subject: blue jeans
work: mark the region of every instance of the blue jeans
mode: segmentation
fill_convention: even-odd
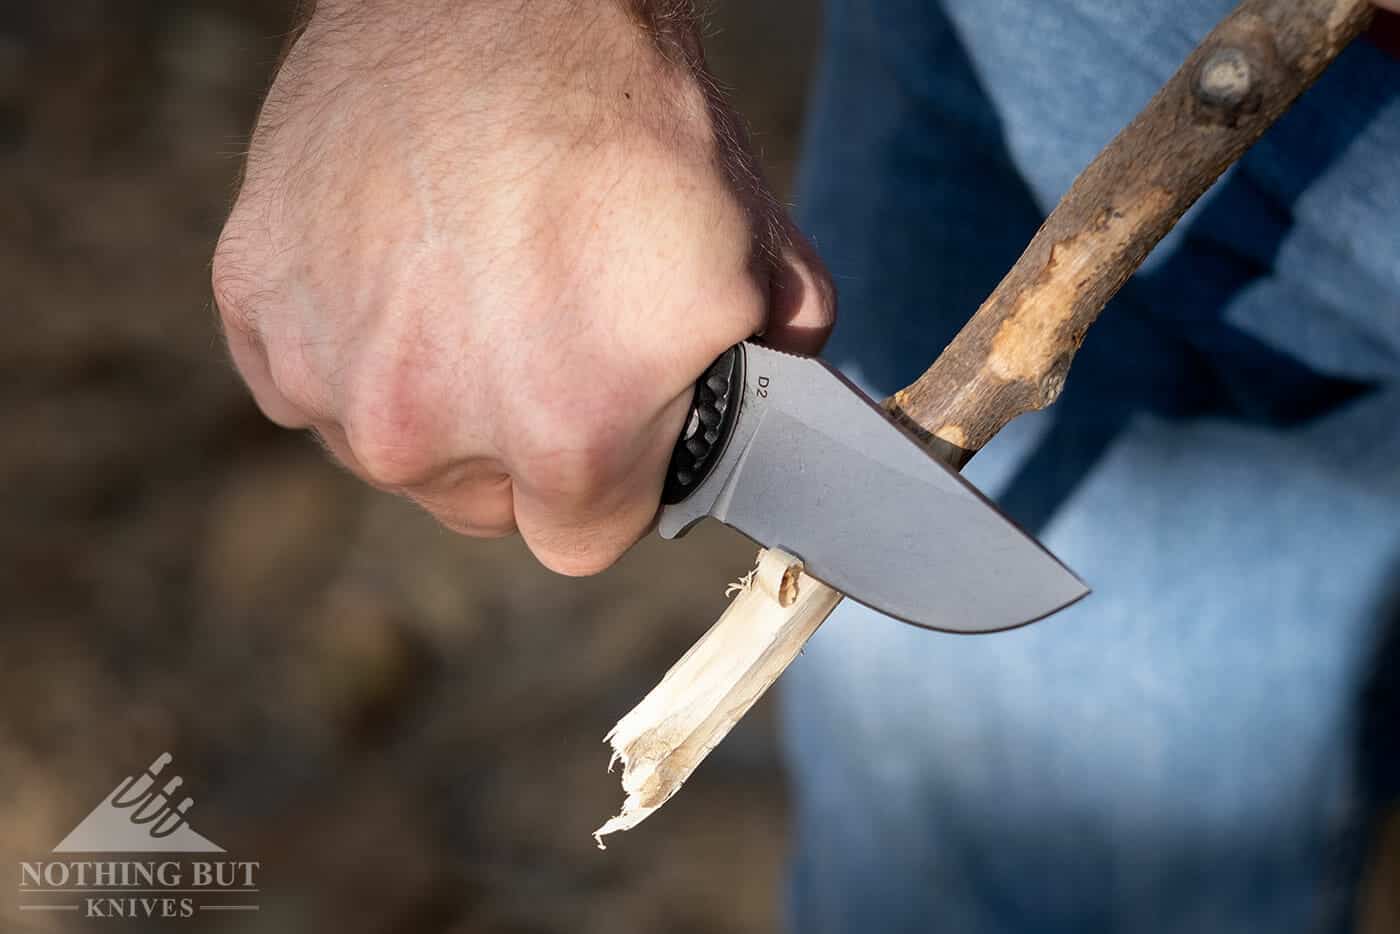
[[[907,627],[847,601],[784,679],[785,735],[799,814],[788,920],[795,932],[1015,931],[1280,932],[1346,929],[1376,809],[1400,787],[1400,708],[1394,674],[1400,657],[1400,83],[1400,63],[1358,42],[1173,232],[1092,329],[1056,407],[1012,423],[966,471],[1096,589],[1088,599],[1043,623],[995,636],[948,636]],[[913,380],[982,301],[1078,171],[1141,106],[1232,4],[1229,0],[832,0],[799,191],[800,220],[830,264],[843,304],[828,355],[877,397]]]

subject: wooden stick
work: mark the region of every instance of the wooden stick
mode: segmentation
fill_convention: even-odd
[[[1077,178],[1007,275],[935,362],[916,382],[896,393],[886,406],[921,437],[935,436],[955,448],[950,459],[959,467],[1017,415],[1049,406],[1061,392],[1072,360],[1097,315],[1183,213],[1293,102],[1368,23],[1373,10],[1367,0],[1245,0],[1213,30],[1138,115]]]
[[[1206,38],[1130,124],[1080,174],[1003,280],[928,370],[885,403],[887,409],[944,461],[959,469],[1016,415],[1048,406],[1059,396],[1074,355],[1104,306],[1187,209],[1276,120],[1368,23],[1373,10],[1367,0],[1244,0]],[[624,764],[623,784],[629,795],[622,813],[599,830],[600,834],[634,826],[668,799],[790,661],[843,595],[801,572],[790,554],[760,552],[760,569],[784,567],[804,605],[799,618],[784,622],[784,611],[768,587],[749,588],[651,694],[619,723],[609,738]]]
[[[635,826],[664,803],[794,659],[842,596],[802,573],[802,561],[778,549],[761,551],[756,568],[733,588],[739,592],[713,627],[670,669],[657,686],[605,737],[614,750],[613,761],[623,764],[622,784],[627,796],[620,814],[606,822],[594,835],[601,849],[603,835]]]

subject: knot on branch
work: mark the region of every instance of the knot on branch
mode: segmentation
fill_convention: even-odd
[[[1237,46],[1223,46],[1208,53],[1199,65],[1193,87],[1193,95],[1202,112],[1210,121],[1233,127],[1240,117],[1257,111],[1261,102],[1260,79],[1259,70],[1245,49]]]

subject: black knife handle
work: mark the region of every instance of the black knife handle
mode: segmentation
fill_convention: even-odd
[[[744,355],[742,345],[735,345],[724,352],[709,366],[696,383],[689,412],[682,432],[677,442],[668,468],[662,495],[662,504],[670,505],[683,501],[699,486],[720,458],[735,424],[742,399]]]

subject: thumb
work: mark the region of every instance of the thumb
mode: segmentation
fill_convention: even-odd
[[[769,311],[763,335],[764,342],[777,349],[805,355],[816,355],[825,343],[836,320],[836,293],[827,269],[809,239],[788,220],[785,242],[773,266],[769,290]]]

